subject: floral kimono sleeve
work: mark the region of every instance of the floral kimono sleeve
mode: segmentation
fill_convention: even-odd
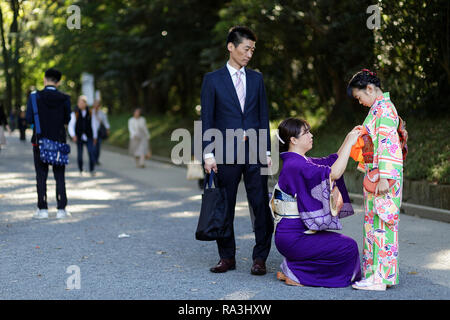
[[[380,174],[380,178],[393,179],[401,179],[403,168],[403,164],[401,146],[397,129],[399,121],[395,108],[389,100],[384,100],[379,103],[376,114],[375,128],[374,151],[374,164],[377,164]]]

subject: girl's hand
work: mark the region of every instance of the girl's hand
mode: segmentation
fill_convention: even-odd
[[[380,180],[375,189],[375,195],[383,195],[388,193],[389,191],[389,183],[387,179],[385,178],[380,178]]]

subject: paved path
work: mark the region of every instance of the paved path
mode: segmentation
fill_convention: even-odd
[[[212,274],[208,269],[218,261],[216,243],[195,241],[194,236],[200,206],[201,193],[196,182],[185,180],[186,169],[148,160],[146,169],[135,169],[133,159],[125,155],[103,150],[97,177],[79,176],[75,162],[76,152],[72,154],[66,175],[69,204],[67,208],[73,216],[65,221],[56,220],[55,186],[51,171],[48,182],[48,191],[50,219],[44,221],[32,219],[36,204],[35,178],[30,143],[20,143],[16,136],[7,137],[8,147],[0,152],[0,299],[264,299],[450,299],[450,224],[403,215],[400,224],[400,285],[385,292],[354,291],[351,287],[335,289],[287,286],[277,280],[275,275],[282,258],[273,245],[267,264],[269,273],[261,277],[250,275],[252,246],[254,241],[243,185],[240,189],[235,222],[237,241],[237,269],[223,274]],[[357,239],[360,250],[362,246],[362,208],[355,206],[357,214],[343,220],[344,228],[343,233]],[[80,289],[67,290],[67,280],[72,274],[65,271],[72,265],[79,267],[81,278]],[[129,238],[118,238],[121,233],[129,234]]]

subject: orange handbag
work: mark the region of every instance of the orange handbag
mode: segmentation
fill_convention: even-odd
[[[364,178],[363,183],[363,185],[366,191],[373,193],[375,193],[375,190],[378,183],[380,179],[379,174],[379,170],[380,169],[376,168],[369,171]],[[395,184],[396,180],[392,179],[388,179],[389,187],[390,188]]]

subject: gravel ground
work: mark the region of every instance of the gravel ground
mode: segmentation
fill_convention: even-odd
[[[49,220],[31,219],[36,207],[36,185],[30,144],[20,142],[17,136],[7,136],[8,146],[0,152],[0,299],[155,299],[170,300],[187,299],[191,300],[250,299],[262,300],[343,299],[359,300],[388,299],[450,299],[450,224],[403,215],[400,224],[400,285],[383,292],[354,291],[351,287],[335,289],[287,286],[277,280],[275,275],[282,260],[274,245],[267,262],[268,274],[264,276],[250,276],[252,246],[254,241],[243,184],[238,199],[235,223],[237,242],[237,269],[223,274],[213,274],[208,269],[219,260],[215,243],[195,241],[194,234],[200,208],[201,193],[195,181],[186,181],[186,169],[148,160],[146,169],[136,169],[133,158],[103,149],[96,177],[80,176],[76,166],[76,149],[72,149],[71,162],[66,170],[66,183],[71,219],[56,220],[55,185],[51,170],[48,178]],[[357,240],[360,250],[362,246],[362,207],[355,206],[357,214],[343,220],[343,233]],[[69,289],[67,282],[76,275],[69,270],[71,265],[80,271],[80,288]],[[118,238],[123,232],[130,237]]]

